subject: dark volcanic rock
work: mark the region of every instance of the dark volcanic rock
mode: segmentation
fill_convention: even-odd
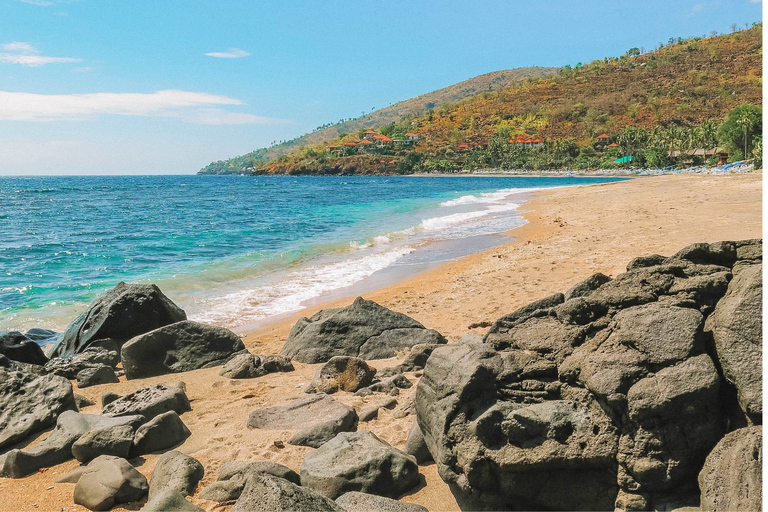
[[[140,378],[165,374],[183,372],[197,369],[220,362],[245,349],[244,345],[237,335],[227,329],[189,321],[182,321],[156,329],[132,338],[123,345],[121,352],[123,366],[128,379]]]
[[[292,511],[303,512],[326,511],[343,512],[343,509],[331,500],[313,490],[300,486],[281,478],[262,473],[255,473],[248,476],[246,484],[239,498],[230,511],[235,512],[257,512]]]
[[[443,344],[446,340],[436,331],[425,329],[423,325],[406,315],[392,311],[375,303],[358,297],[350,306],[344,308],[321,310],[310,318],[302,318],[294,325],[282,350],[281,354],[303,363],[314,363],[325,362],[335,356],[348,356],[359,357],[366,360],[393,357],[397,352],[417,344]]]
[[[280,464],[268,461],[247,462],[233,461],[224,464],[220,469],[217,481],[203,489],[200,494],[200,498],[213,501],[222,502],[236,500],[240,497],[249,475],[255,473],[264,473],[288,480],[296,485],[300,485],[300,476],[289,468]]]
[[[94,347],[92,346],[84,350],[83,352],[67,358],[53,357],[44,365],[47,372],[62,376],[68,379],[75,379],[81,371],[91,368],[97,368],[103,366],[107,366],[114,368],[118,363],[120,358],[118,353],[101,347]]]
[[[219,374],[221,376],[233,379],[238,379],[255,378],[267,374],[266,370],[262,367],[260,357],[249,353],[241,353],[231,358],[224,366]]]
[[[522,509],[643,509],[696,504],[697,477],[706,457],[725,432],[728,393],[721,392],[721,377],[709,353],[711,329],[723,372],[739,391],[739,400],[754,421],[761,421],[760,395],[761,345],[760,261],[757,243],[725,242],[714,244],[693,244],[669,258],[654,257],[633,261],[627,272],[592,289],[588,294],[553,295],[498,319],[481,343],[463,343],[436,348],[429,358],[416,392],[415,408],[425,442],[442,478],[449,483],[463,508]]]
[[[289,442],[290,444],[314,447],[320,446],[340,432],[354,431],[357,427],[358,417],[354,409],[334,400],[326,394],[313,394],[293,401],[283,406],[278,406],[255,410],[250,414],[247,426],[251,428],[274,430],[297,430]]]
[[[27,373],[23,368],[24,363],[14,363],[0,355],[8,363],[0,366],[0,451],[34,434],[55,425],[57,417],[64,411],[77,409],[71,383],[62,377],[37,373]]]
[[[48,360],[40,346],[22,333],[15,331],[2,331],[0,334],[0,353],[12,360],[37,365],[44,365]]]
[[[310,384],[306,390],[307,393],[333,393],[339,390],[353,392],[371,383],[376,373],[376,369],[369,366],[363,359],[345,356],[335,356],[317,370]]]
[[[81,370],[76,376],[78,388],[84,388],[96,385],[111,383],[118,383],[119,380],[112,367],[105,365],[99,365]]]
[[[166,512],[170,511],[177,512],[204,512],[204,509],[198,507],[186,500],[185,496],[177,491],[167,490],[155,494],[141,509],[141,512]]]
[[[191,407],[185,391],[185,386],[181,382],[172,388],[162,384],[151,385],[139,389],[125,396],[113,400],[103,407],[102,414],[109,416],[141,415],[149,419],[172,410],[179,414],[190,411]]]
[[[171,410],[157,416],[140,427],[138,429],[133,440],[134,449],[132,451],[132,455],[144,454],[162,450],[173,447],[181,443],[192,434],[175,411]]]
[[[407,454],[413,456],[419,464],[433,460],[432,456],[424,439],[424,435],[419,426],[417,421],[414,421],[410,430],[409,430],[406,442],[405,451]]]
[[[414,385],[404,376],[400,374],[396,374],[391,377],[376,382],[366,387],[360,389],[354,394],[358,396],[368,396],[374,393],[386,393],[395,395],[399,394],[399,389],[408,389]]]
[[[738,394],[739,405],[753,423],[762,424],[762,264],[744,266],[733,278],[724,297],[718,302],[714,311],[707,320],[706,329],[712,332],[719,361],[726,380],[735,386]]]
[[[51,467],[73,458],[72,448],[74,443],[90,431],[121,425],[129,425],[134,428],[144,421],[144,417],[138,416],[111,418],[99,415],[84,414],[72,411],[65,411],[58,418],[56,427],[42,443],[28,450],[10,450],[4,460],[3,466],[0,471],[3,475],[15,478],[20,478],[34,472],[43,467]]]
[[[120,424],[92,430],[79,437],[72,446],[71,451],[74,458],[81,462],[87,463],[99,456],[106,455],[127,458],[134,440],[135,427],[127,424]]]
[[[75,485],[74,494],[74,502],[91,510],[98,511],[108,510],[119,504],[138,501],[146,496],[148,489],[148,484],[145,477],[139,473],[126,459],[107,456],[102,456],[90,462]]]
[[[268,373],[279,372],[290,372],[295,370],[290,358],[282,355],[268,355],[266,356],[260,356],[262,362],[262,366]]]
[[[571,288],[565,293],[564,298],[565,301],[575,298],[587,296],[604,284],[612,280],[611,278],[601,273],[596,273],[585,280],[578,283]]]
[[[81,352],[95,342],[108,338],[117,343],[118,347],[131,338],[169,324],[186,320],[186,314],[160,291],[156,285],[127,284],[121,281],[115,288],[98,298],[68,326],[59,343],[51,352],[51,357],[68,357]]]
[[[736,430],[728,434],[719,442],[708,456],[698,479],[701,492],[700,505],[701,510],[717,511],[748,510],[762,510],[762,426],[754,426]]]
[[[434,344],[420,344],[412,346],[402,363],[394,367],[385,368],[378,373],[378,377],[383,378],[390,377],[407,372],[413,372],[423,370],[429,357],[434,349],[440,345]]]
[[[173,491],[185,496],[193,494],[198,483],[204,477],[204,468],[199,461],[178,451],[171,451],[162,455],[158,460],[152,474],[149,486],[149,499],[151,500],[159,494],[169,491]]]
[[[369,431],[342,433],[305,456],[300,471],[302,485],[310,487],[334,500],[346,492],[357,491],[389,497],[396,498],[416,485],[419,480],[418,466],[414,458],[391,446]]]
[[[338,505],[348,512],[428,512],[427,508],[417,504],[400,502],[390,498],[360,492],[352,491],[342,495],[335,500]]]

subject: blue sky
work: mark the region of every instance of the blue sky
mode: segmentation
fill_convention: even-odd
[[[762,19],[762,2],[753,0],[687,1],[476,1],[233,1],[0,0],[0,174],[161,174],[192,173],[212,161],[233,156],[314,130],[316,126],[361,114],[487,72],[530,65],[559,66],[619,55],[634,46],[650,49],[672,37],[688,37],[730,31],[734,22],[740,28]]]

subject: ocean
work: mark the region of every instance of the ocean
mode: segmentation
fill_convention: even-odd
[[[121,281],[157,284],[191,319],[232,328],[251,327],[325,300],[362,293],[410,276],[454,258],[479,251],[510,240],[501,234],[524,223],[519,208],[533,190],[614,181],[610,178],[535,177],[254,177],[230,176],[86,176],[80,177],[0,177],[0,330],[26,330],[36,326],[60,331],[95,298]]]

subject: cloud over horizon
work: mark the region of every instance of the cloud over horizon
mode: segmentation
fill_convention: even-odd
[[[287,122],[285,120],[263,117],[244,113],[230,112],[217,106],[245,105],[242,101],[224,96],[205,93],[176,90],[163,90],[152,93],[97,93],[52,95],[18,92],[0,91],[0,121],[79,121],[91,119],[99,115],[109,115],[171,117],[197,124],[270,124]]]
[[[216,52],[206,53],[205,55],[210,57],[231,59],[240,58],[246,57],[252,55],[245,51],[238,48],[231,48],[226,52]]]
[[[40,52],[29,43],[25,42],[11,42],[0,45],[0,47],[5,51],[0,53],[0,62],[15,64],[19,64],[30,67],[36,67],[51,63],[73,63],[82,62],[82,59],[76,58],[43,56],[39,54]]]

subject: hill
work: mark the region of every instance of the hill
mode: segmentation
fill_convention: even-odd
[[[432,92],[399,102],[366,115],[353,119],[345,120],[329,126],[323,126],[310,133],[270,147],[258,149],[250,153],[227,160],[214,162],[201,169],[198,174],[241,174],[246,167],[253,167],[254,163],[258,165],[287,154],[301,147],[329,141],[341,135],[367,128],[377,128],[409,116],[418,116],[429,110],[449,102],[453,102],[485,92],[491,92],[500,90],[534,77],[552,76],[557,72],[557,68],[539,67],[525,67],[487,73]]]
[[[448,103],[412,119],[405,118],[381,127],[381,134],[396,139],[408,131],[417,133],[418,143],[414,146],[379,144],[372,146],[359,144],[362,132],[334,139],[328,144],[310,145],[259,166],[263,172],[296,174],[307,173],[404,173],[420,171],[492,167],[531,169],[610,166],[616,158],[625,155],[635,163],[661,166],[677,162],[666,157],[672,152],[718,145],[718,125],[732,109],[742,104],[762,105],[762,23],[751,28],[722,36],[671,40],[669,44],[643,55],[636,47],[619,57],[609,57],[573,68],[566,66],[552,76],[531,79],[495,92],[484,92],[453,103]],[[747,141],[750,149],[762,146],[751,138],[760,131],[754,129]],[[733,150],[731,158],[750,157]],[[609,136],[602,141],[596,139],[603,133]]]

